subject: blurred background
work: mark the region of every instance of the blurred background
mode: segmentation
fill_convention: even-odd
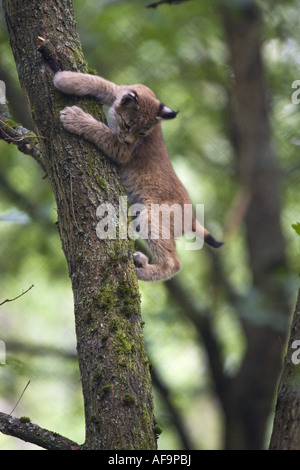
[[[189,192],[194,204],[204,204],[206,225],[216,238],[227,242],[218,253],[205,249],[196,252],[185,250],[185,240],[179,240],[177,244],[183,268],[173,283],[140,283],[145,340],[150,361],[153,365],[154,394],[156,419],[163,432],[159,437],[158,449],[221,449],[225,447],[228,409],[224,408],[215,360],[219,361],[222,377],[234,382],[245,359],[249,340],[241,313],[262,322],[264,317],[254,289],[247,234],[245,230],[236,155],[228,127],[231,89],[234,81],[229,59],[230,55],[222,19],[211,0],[191,1],[177,5],[162,5],[155,9],[146,8],[148,0],[74,0],[74,7],[83,49],[90,67],[106,78],[117,83],[142,83],[153,89],[163,103],[180,112],[175,120],[163,125],[163,132],[173,166]],[[16,147],[0,141],[0,302],[14,298],[34,284],[24,296],[0,306],[0,340],[6,344],[6,364],[0,365],[0,411],[11,413],[29,380],[29,385],[14,412],[15,416],[29,416],[33,422],[64,435],[82,444],[84,438],[84,419],[80,379],[77,363],[71,286],[55,223],[56,209],[49,181],[32,158],[19,152]],[[263,17],[261,50],[268,94],[273,147],[278,168],[280,195],[280,220],[285,242],[286,268],[282,282],[289,303],[292,307],[298,290],[299,252],[299,236],[291,226],[300,221],[299,105],[292,103],[292,81],[300,79],[299,6],[296,1],[267,1],[259,3]],[[0,26],[0,79],[6,83],[7,98],[13,118],[31,129],[31,120],[20,88],[1,9]],[[0,434],[0,450],[37,448]],[[264,442],[267,447],[272,423],[272,412],[265,428]],[[237,298],[244,304],[240,310]],[[259,352],[263,356],[268,352],[263,349]]]

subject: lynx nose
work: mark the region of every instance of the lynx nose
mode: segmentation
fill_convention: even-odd
[[[133,144],[135,140],[134,137],[135,136],[127,135],[126,136],[124,139],[124,143],[129,144]]]

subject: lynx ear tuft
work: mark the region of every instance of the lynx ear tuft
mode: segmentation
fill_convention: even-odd
[[[123,96],[121,100],[121,105],[127,106],[129,107],[131,106],[136,108],[137,110],[139,106],[139,102],[137,93],[134,91],[130,91]]]
[[[156,119],[160,120],[164,120],[173,119],[177,116],[178,113],[172,110],[162,103],[161,102]]]

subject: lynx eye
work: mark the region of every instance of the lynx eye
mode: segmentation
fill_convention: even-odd
[[[125,129],[129,131],[131,128],[131,126],[124,122],[124,127],[127,128]]]
[[[139,132],[140,137],[141,136],[145,136],[146,134],[146,132]]]

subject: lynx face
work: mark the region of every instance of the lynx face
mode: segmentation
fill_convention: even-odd
[[[171,119],[175,117],[177,113],[173,111],[158,100],[150,89],[142,85],[137,85],[131,88],[121,87],[120,92],[109,111],[108,118],[108,126],[117,133],[118,138],[121,143],[132,144],[142,140],[162,119]]]

